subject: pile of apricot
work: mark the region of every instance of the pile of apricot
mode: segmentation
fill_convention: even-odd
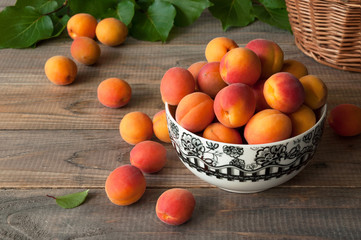
[[[292,59],[284,60],[284,53],[278,44],[272,41],[264,39],[255,39],[247,43],[245,47],[239,47],[234,40],[224,37],[218,37],[210,41],[205,48],[205,54],[207,61],[196,62],[187,68],[173,67],[166,71],[162,78],[160,88],[162,100],[171,105],[176,106],[175,119],[182,127],[194,133],[201,134],[204,138],[222,142],[238,144],[242,143],[255,144],[264,144],[284,140],[302,133],[311,128],[317,122],[315,111],[321,108],[326,103],[327,97],[327,88],[324,82],[316,76],[308,74],[307,68],[300,62]]]

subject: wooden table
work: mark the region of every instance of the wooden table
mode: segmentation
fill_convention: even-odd
[[[318,76],[326,82],[329,90],[328,105],[329,109],[340,103],[353,103],[361,106],[361,74],[341,71],[319,64],[299,51],[291,34],[260,22],[223,32],[219,21],[207,11],[190,27],[174,29],[167,44],[138,41],[129,37],[122,46],[112,48],[101,45],[102,54],[99,62],[94,66],[85,66],[78,64],[79,73],[75,83],[68,86],[55,86],[46,79],[43,69],[46,60],[53,55],[70,56],[70,38],[64,37],[40,43],[36,49],[0,49],[0,239],[211,239],[361,239],[361,136],[345,138],[335,135],[327,124],[320,145],[314,158],[300,174],[285,184],[263,192],[251,194],[238,194],[226,192],[204,182],[189,172],[177,157],[170,144],[164,144],[168,151],[168,162],[160,173],[146,175],[147,189],[140,201],[132,205],[124,207],[116,206],[108,200],[104,190],[104,183],[109,173],[118,166],[129,163],[129,152],[133,147],[122,140],[118,130],[119,122],[126,113],[133,111],[142,111],[151,117],[163,108],[159,90],[160,80],[167,69],[176,66],[187,68],[193,62],[205,60],[204,53],[206,43],[215,37],[224,36],[234,39],[241,47],[254,38],[266,38],[277,42],[284,51],[285,57],[299,60],[307,66],[310,73]],[[157,219],[155,212],[155,202],[162,192],[173,187],[187,188],[195,195],[196,207],[191,220],[180,226],[168,226]],[[99,82],[109,77],[119,77],[129,82],[133,90],[132,100],[126,107],[118,109],[104,108],[97,100],[96,89]],[[61,209],[47,194],[57,196],[80,191],[90,189],[88,198],[83,205],[73,209]],[[0,8],[10,5],[14,1],[1,1]]]

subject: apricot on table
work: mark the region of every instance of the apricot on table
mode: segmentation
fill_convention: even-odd
[[[218,62],[210,62],[205,65],[200,69],[197,80],[199,90],[207,94],[212,98],[214,98],[219,91],[228,85],[228,84],[224,82],[220,74],[219,69],[220,63]]]
[[[185,96],[195,91],[195,82],[192,74],[186,69],[179,67],[172,67],[166,71],[161,80],[160,87],[161,96],[163,101],[171,105],[178,105],[179,101]]]
[[[251,50],[247,48],[239,47],[231,50],[224,55],[220,62],[220,73],[222,78],[227,84],[240,83],[251,85],[255,84],[261,75],[261,62],[258,56]]]
[[[225,37],[217,37],[208,42],[206,46],[205,52],[205,56],[208,62],[220,62],[223,56],[230,50],[238,47],[237,43],[233,40],[229,38]]]
[[[121,44],[126,40],[128,33],[128,29],[126,25],[121,21],[115,18],[105,18],[99,22],[96,28],[96,36],[99,41],[105,45],[110,46],[117,46]]]
[[[292,59],[286,59],[288,60],[284,60],[284,62],[280,72],[288,72],[292,74],[297,78],[299,79],[304,76],[308,75],[308,70],[304,64],[296,60]]]
[[[136,144],[130,152],[130,161],[132,165],[138,168],[145,173],[152,173],[159,172],[165,165],[167,161],[166,153],[167,154],[166,148],[160,143],[153,141],[147,140]]]
[[[58,55],[59,56],[54,56],[48,59],[45,64],[44,69],[46,75],[48,79],[49,80],[53,83],[57,85],[66,85],[70,84],[75,80],[77,73],[77,66],[73,60],[67,57]]]
[[[176,120],[179,124],[179,125],[188,130],[195,133],[203,130],[213,121],[214,117],[213,106],[213,102],[214,102],[212,98],[206,94],[202,92],[195,92],[185,96],[179,103],[175,115]]]
[[[328,122],[331,128],[337,134],[341,136],[355,136],[361,133],[361,108],[356,105],[352,104],[340,104],[334,107],[330,112],[328,118]]]
[[[248,85],[241,83],[236,83],[228,86],[219,91],[214,100],[214,112],[219,122],[226,126],[226,127],[233,128],[244,126],[254,113],[256,106],[256,101],[255,96],[252,90]]]
[[[305,104],[314,110],[319,108],[323,106],[326,103],[327,99],[328,91],[327,87],[323,81],[319,78],[317,76],[311,75],[307,75],[305,76],[304,76],[299,79],[304,88],[305,92]]]
[[[282,112],[287,113],[291,113],[296,111],[304,102],[305,96],[305,92],[303,86],[299,80],[291,74],[286,72],[280,72],[274,74],[269,78],[265,81],[263,92],[265,99],[269,106]]]
[[[79,13],[74,15],[68,20],[67,25],[67,31],[69,36],[73,39],[83,36],[88,37],[93,39],[95,37],[95,33],[96,27],[98,23],[95,17],[87,13]]]
[[[305,105],[301,105],[301,106],[297,111],[292,113],[288,115],[290,117],[292,124],[292,132],[291,137],[296,136],[306,131],[314,126],[316,122],[316,116],[313,110],[307,106]]]
[[[78,38],[74,39],[71,45],[71,54],[74,59],[83,64],[87,65],[91,65],[95,63],[99,59],[101,52],[101,50],[97,42],[92,39],[93,38],[85,37],[76,37]]]
[[[236,129],[230,128],[227,127],[220,123],[216,122],[212,123],[206,127],[206,128],[203,132],[203,137],[207,139],[216,141],[221,142],[235,144],[240,144],[242,143],[242,139],[241,135]]]
[[[104,80],[98,85],[97,92],[97,96],[99,101],[105,106],[112,108],[119,108],[125,106],[130,101],[132,92],[130,85],[124,80],[117,78],[109,78],[105,80]]]
[[[290,137],[292,133],[292,123],[289,117],[285,114],[275,109],[265,109],[255,114],[248,122],[245,127],[244,132],[244,136],[248,144],[261,144],[274,142],[284,140]]]
[[[106,180],[105,185],[105,189],[107,196],[111,202],[117,205],[125,206],[132,204],[136,202],[141,198],[145,191],[146,187],[146,181],[144,176],[142,172],[137,168],[131,165],[127,164],[128,165],[123,165],[117,168],[110,173]]]
[[[120,123],[119,128],[120,134],[124,141],[125,141],[130,144],[134,145],[140,142],[151,139],[153,135],[153,130],[152,121],[149,116],[142,112],[138,111],[133,111],[135,112],[130,112],[125,115],[122,119]]]
[[[155,211],[158,218],[163,222],[170,225],[180,225],[186,222],[191,218],[194,211],[196,202],[194,197],[192,193],[186,189],[180,188],[172,188],[162,193],[158,199],[156,205]]]
[[[254,39],[247,43],[246,48],[250,49],[255,52],[258,56],[261,62],[262,69],[261,78],[267,78],[276,73],[280,71],[283,65],[284,59],[284,54],[282,50],[278,44],[273,41],[264,39]]]
[[[163,142],[168,143],[170,143],[171,142],[168,129],[167,123],[166,114],[165,110],[161,110],[154,115],[152,120],[153,124],[153,131],[156,137]]]

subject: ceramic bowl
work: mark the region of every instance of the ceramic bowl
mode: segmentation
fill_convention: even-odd
[[[322,135],[327,111],[327,105],[323,106],[317,113],[317,123],[309,130],[297,136],[281,141],[271,143],[254,145],[242,144],[231,144],[214,141],[206,139],[185,129],[178,124],[174,118],[175,112],[175,107],[165,104],[168,127],[172,144],[179,158],[188,169],[199,178],[209,183],[227,191],[241,193],[250,193],[263,191],[281,184],[289,180],[298,174],[314,156]]]

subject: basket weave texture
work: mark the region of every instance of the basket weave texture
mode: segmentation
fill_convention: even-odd
[[[286,0],[286,4],[290,23],[295,39],[295,43],[302,52],[323,64],[339,69],[350,71],[361,72],[361,0]]]

